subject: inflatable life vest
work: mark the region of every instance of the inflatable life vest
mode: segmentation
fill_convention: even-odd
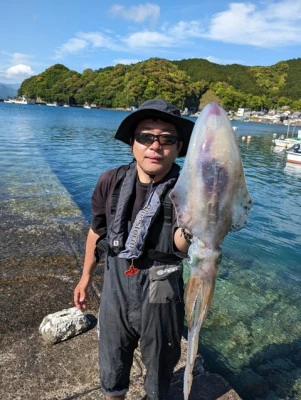
[[[154,213],[146,222],[148,215],[148,207],[144,205],[139,212],[133,225],[128,222],[128,207],[136,180],[136,163],[135,161],[128,165],[121,166],[118,172],[117,179],[111,199],[111,212],[108,223],[108,230],[106,239],[98,240],[96,250],[96,258],[97,260],[104,251],[109,251],[111,255],[115,255],[124,258],[137,258],[141,256],[145,257],[151,260],[166,263],[174,263],[178,261],[182,258],[174,252],[172,229],[173,221],[173,206],[168,194],[175,184],[179,175],[180,167],[174,163],[171,170],[161,183],[153,187],[149,197],[156,193],[155,199],[159,199],[159,204]],[[135,236],[136,243],[133,249],[137,250],[134,257],[131,253],[126,253],[127,238]],[[138,229],[137,217],[139,220],[140,226],[145,227],[145,223],[149,224],[144,233]],[[134,232],[132,228],[136,228]]]

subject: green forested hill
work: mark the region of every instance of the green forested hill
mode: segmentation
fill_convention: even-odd
[[[294,59],[286,61],[286,62],[288,66],[288,71],[285,84],[282,90],[281,91],[281,95],[291,98],[295,100],[301,99],[301,58],[297,58],[299,59]]]
[[[203,59],[189,59],[172,62],[188,74],[194,82],[203,79],[212,82],[226,82],[235,88],[240,90],[245,93],[267,95],[269,94],[269,90],[273,89],[277,92],[279,96],[285,96],[293,100],[299,100],[301,97],[301,58],[286,61],[282,61],[272,66],[266,67],[259,66],[251,67],[236,64],[226,65],[215,64]]]
[[[228,65],[221,65],[210,62],[204,59],[184,59],[186,60],[174,61],[172,62],[190,76],[193,82],[204,80],[210,82],[226,82],[236,88],[246,93],[256,94],[256,81],[252,75],[248,71],[248,67],[236,64]]]
[[[210,96],[217,98],[226,109],[244,107],[255,109],[288,106],[292,109],[301,109],[301,59],[282,61],[272,66],[266,67],[259,66],[251,67],[236,64],[228,65],[219,65],[203,59],[189,59],[177,61],[170,61],[158,58],[152,58],[145,61],[129,65],[118,64],[114,67],[109,67],[97,70],[85,69],[82,74],[71,70],[60,64],[53,65],[42,73],[25,80],[20,87],[19,94],[42,101],[56,101],[62,104],[68,102],[75,105],[81,105],[85,103],[91,103],[101,107],[124,107],[137,106],[147,99],[154,97],[162,97],[172,102],[182,109],[186,107],[196,110],[202,102],[202,96],[210,100]]]

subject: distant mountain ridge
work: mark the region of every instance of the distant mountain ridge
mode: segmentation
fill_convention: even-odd
[[[9,98],[15,98],[17,95],[18,89],[20,88],[20,84],[10,84],[0,83],[0,98],[6,99]]]
[[[61,105],[65,104],[74,105],[92,104],[96,107],[111,108],[128,108],[132,106],[137,106],[149,98],[162,97],[176,105],[181,109],[197,110],[205,103],[212,101],[217,101],[227,110],[236,109],[240,107],[255,110],[271,109],[285,107],[289,107],[291,111],[301,110],[301,58],[281,61],[271,66],[257,66],[249,67],[237,64],[225,65],[216,64],[204,59],[187,59],[176,61],[171,61],[159,58],[151,58],[147,60],[128,65],[121,64],[96,70],[89,68],[85,69],[81,74],[68,68],[61,64],[56,64],[48,68],[40,74],[24,80],[18,92],[19,96],[24,95],[30,99],[47,102],[55,101]]]

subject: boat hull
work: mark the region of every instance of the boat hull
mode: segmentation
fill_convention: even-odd
[[[287,151],[287,162],[290,163],[297,164],[301,165],[301,153],[297,152],[289,151]]]

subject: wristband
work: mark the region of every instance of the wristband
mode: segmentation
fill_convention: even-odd
[[[184,228],[181,228],[181,236],[183,235],[187,243],[190,244],[192,243],[192,235],[189,234],[189,232],[188,234]]]

